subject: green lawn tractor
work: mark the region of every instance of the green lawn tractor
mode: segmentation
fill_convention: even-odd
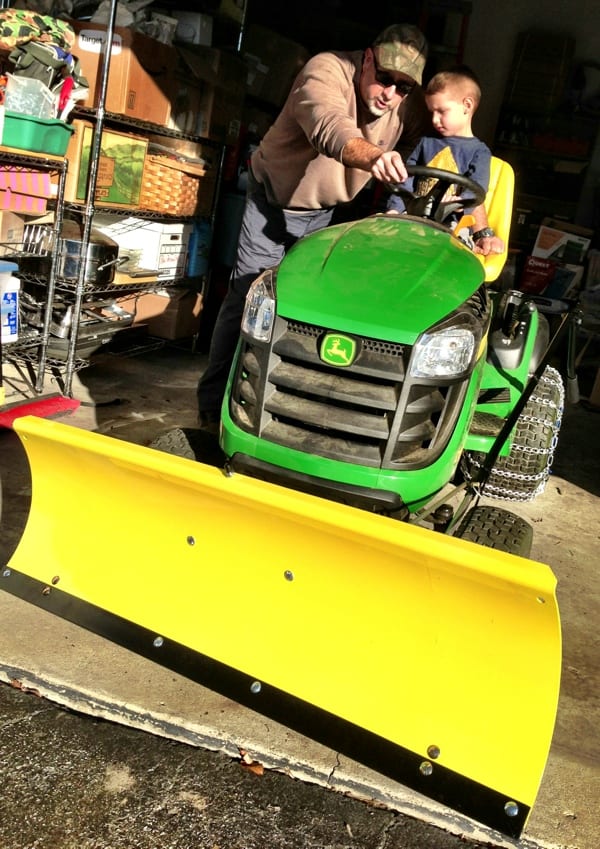
[[[564,394],[560,373],[547,364],[549,324],[523,292],[494,289],[492,280],[500,274],[507,253],[483,258],[474,254],[443,222],[458,207],[456,202],[439,200],[452,182],[466,188],[479,202],[485,197],[480,186],[467,179],[437,169],[413,168],[418,175],[438,178],[426,198],[406,193],[407,215],[379,214],[323,230],[295,244],[278,268],[266,270],[252,286],[246,305],[240,343],[222,411],[221,444],[232,470],[411,522],[427,523],[442,531],[526,556],[531,548],[531,530],[527,523],[499,506],[478,504],[481,495],[508,501],[529,500],[544,490],[560,425]],[[494,158],[488,203],[497,231],[506,234],[512,205],[513,173],[509,166]]]

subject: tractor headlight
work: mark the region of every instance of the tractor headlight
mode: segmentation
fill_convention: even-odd
[[[241,330],[246,335],[257,341],[270,342],[275,315],[275,269],[267,269],[252,283],[247,295],[242,320]]]
[[[468,373],[471,369],[475,358],[479,353],[481,338],[481,329],[469,322],[464,323],[452,323],[432,329],[422,334],[415,344],[411,360],[410,373],[413,378],[458,378]]]

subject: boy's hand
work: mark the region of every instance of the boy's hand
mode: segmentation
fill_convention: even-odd
[[[490,254],[500,254],[504,252],[505,248],[505,243],[500,237],[496,236],[490,237],[483,237],[474,243],[474,253],[480,254],[486,256]]]

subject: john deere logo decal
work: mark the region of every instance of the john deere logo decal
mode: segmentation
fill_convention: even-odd
[[[320,348],[320,356],[323,362],[335,366],[350,366],[353,362],[356,356],[357,350],[357,344],[355,340],[347,336],[338,334],[327,333],[322,340]]]

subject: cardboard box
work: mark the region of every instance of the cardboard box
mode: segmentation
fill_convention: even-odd
[[[553,279],[557,263],[555,261],[532,256],[527,256],[525,261],[519,284],[519,289],[524,292],[530,294],[541,294]]]
[[[4,190],[0,189],[0,210],[8,210],[28,215],[36,215],[43,214],[46,210],[47,206],[47,202],[45,198],[31,196],[18,193],[8,189]]]
[[[557,263],[552,279],[544,291],[546,297],[558,299],[575,297],[582,287],[584,272],[584,266],[580,265]]]
[[[116,27],[113,34],[105,108],[107,112],[125,115],[129,117],[163,126],[168,121],[172,89],[172,69],[176,62],[176,55],[173,47],[132,29]],[[76,41],[71,52],[80,60],[81,72],[87,79],[90,87],[90,94],[84,105],[91,108],[98,106],[101,86],[102,59],[106,48],[106,25],[75,20],[70,22],[76,32]]]
[[[95,203],[99,206],[110,206],[124,208],[136,208],[139,204],[144,162],[147,149],[147,140],[130,134],[103,130],[96,182]],[[92,124],[79,120],[74,122],[75,132],[68,147],[67,154],[69,165],[65,186],[65,202],[82,203],[86,200],[89,158],[94,129]]]
[[[0,209],[30,215],[36,215],[45,213],[47,206],[47,200],[52,194],[52,181],[49,173],[26,170],[20,170],[15,167],[1,167],[0,172]]]
[[[200,328],[203,299],[200,293],[185,289],[166,289],[155,292],[148,293],[137,293],[118,300],[119,306],[127,311],[135,314],[134,325],[146,324],[149,335],[171,340],[183,339],[195,335]]]
[[[247,91],[252,95],[276,106],[282,106],[298,73],[310,57],[308,50],[303,46],[268,29],[257,25],[250,25],[243,39],[241,51],[247,66]]]
[[[168,294],[168,302],[165,310],[159,315],[149,321],[148,326],[148,334],[162,338],[172,340],[182,339],[195,335],[200,329],[203,299],[201,294],[193,291],[171,290]]]
[[[242,59],[236,54],[214,48],[198,47],[177,47],[178,59],[173,76],[173,95],[168,126],[180,132],[199,136],[228,144],[234,144],[239,137],[245,92],[246,67]]]
[[[147,324],[149,320],[161,315],[165,311],[168,304],[168,295],[165,289],[155,292],[138,292],[121,297],[116,299],[120,308],[134,315],[133,325]]]
[[[15,167],[2,167],[0,170],[0,189],[9,189],[15,192],[44,198],[48,198],[52,195],[51,184],[51,179],[48,172],[40,172],[28,170],[21,170]]]
[[[188,261],[190,240],[193,228],[191,224],[177,223],[159,225],[161,229],[158,233],[158,279],[174,279],[185,275]]]
[[[175,41],[197,45],[212,46],[213,20],[212,16],[199,12],[180,10],[176,10],[171,13],[177,21],[177,26],[175,34]]]
[[[593,231],[553,219],[544,219],[538,231],[537,237],[531,255],[541,258],[551,259],[571,264],[582,264],[590,245]]]
[[[190,223],[165,223],[130,217],[116,221],[97,215],[94,219],[94,226],[119,244],[119,256],[129,256],[129,261],[121,266],[121,270],[142,269],[155,272],[158,280],[174,279],[185,275],[187,266],[190,241],[194,226]]]
[[[544,217],[541,223],[545,226],[563,231],[563,232],[577,235],[592,240],[594,233],[592,229],[571,223],[571,222],[549,217]]]
[[[23,249],[25,221],[23,217],[10,211],[2,211],[0,214],[0,256],[4,256],[12,254]]]
[[[542,294],[546,297],[556,299],[574,297],[581,287],[583,280],[584,266],[580,265],[561,263],[554,260],[528,256],[525,261],[519,285],[520,290],[529,294]]]

